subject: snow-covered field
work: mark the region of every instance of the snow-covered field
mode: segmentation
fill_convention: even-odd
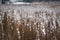
[[[15,12],[16,16],[19,15],[20,13],[22,13],[22,15],[28,14],[28,17],[32,17],[33,19],[35,12],[38,12],[39,13],[39,12],[43,12],[44,15],[46,11],[46,13],[52,14],[52,13],[57,15],[59,15],[57,16],[58,18],[60,20],[60,17],[59,16],[60,16],[60,2],[40,2],[40,3],[34,2],[34,3],[29,3],[30,4],[26,3],[26,4],[11,4],[11,5],[1,5],[0,8],[2,12],[7,11],[10,13],[10,12],[13,12],[14,11]],[[25,16],[23,16],[24,18]],[[18,12],[18,11],[20,11]],[[19,12],[21,12],[19,13]],[[15,18],[16,18],[16,17]]]
[[[41,40],[45,40],[43,38],[45,38],[46,35],[49,35],[47,37],[51,34],[52,35],[52,33],[54,34],[56,30],[57,30],[57,34],[59,34],[60,33],[60,30],[57,30],[57,28],[60,29],[60,2],[40,2],[40,3],[34,2],[34,3],[29,3],[29,4],[9,4],[9,5],[0,5],[0,9],[1,9],[1,11],[0,14],[3,14],[2,17],[4,17],[4,13],[6,15],[7,14],[7,19],[9,17],[12,19],[13,18],[13,21],[12,22],[14,21],[14,23],[16,22],[16,23],[19,23],[14,26],[21,24],[25,25],[25,26],[23,26],[24,28],[27,25],[27,26],[30,26],[28,28],[31,28],[29,30],[32,31],[32,28],[33,28],[33,30],[35,30],[36,33],[36,37],[35,40],[40,40],[41,39]],[[57,37],[56,35],[54,35],[51,37],[51,40],[58,40],[60,36],[58,38]],[[18,30],[20,27],[17,26],[16,30],[17,28],[18,36],[20,34],[19,30]],[[39,33],[43,33],[41,34],[42,38],[39,38],[39,36],[40,34]],[[19,36],[19,39],[21,35]],[[25,29],[23,31],[25,31]],[[28,29],[26,29],[27,31]],[[27,23],[28,20],[28,23]],[[0,17],[1,18],[1,16]],[[39,25],[37,26],[37,25]],[[42,30],[40,31],[40,30]],[[48,30],[50,30],[48,31]],[[43,31],[41,32],[41,31]],[[28,33],[27,34],[28,35]],[[47,33],[49,33],[47,34]],[[9,22],[9,21],[8,21]],[[2,22],[1,22],[2,23]],[[32,25],[32,26],[31,26]],[[12,27],[13,28],[13,27]],[[36,27],[36,28],[35,28]],[[47,31],[47,32],[46,31]],[[50,31],[50,32],[49,32]],[[23,32],[24,33],[24,32]],[[44,36],[44,37],[43,37]],[[32,39],[33,40],[33,39]],[[47,40],[48,40],[48,39]]]

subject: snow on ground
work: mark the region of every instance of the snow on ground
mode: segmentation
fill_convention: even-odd
[[[49,2],[45,3],[47,2],[35,3],[26,3],[20,2],[22,3],[17,2],[19,3],[8,5],[2,5],[0,6],[1,12],[7,12],[7,13],[11,18],[14,17],[14,20],[20,20],[20,18],[32,18],[30,19],[36,21],[33,19],[36,18],[37,22],[42,21],[41,22],[41,25],[38,26],[41,26],[41,29],[45,36],[46,32],[45,34],[45,27],[44,29],[45,25],[44,27],[45,23],[47,23],[49,20],[50,22],[52,17],[53,21],[52,21],[54,25],[52,26],[55,26],[55,21],[57,20],[60,26],[60,4],[56,2],[57,3],[53,2],[51,2],[47,3]],[[39,34],[38,30],[37,29],[37,34]],[[39,16],[41,18],[38,18],[38,14]],[[37,14],[37,16],[34,15]],[[43,21],[44,19],[44,23]],[[13,14],[13,15],[12,16],[12,14]],[[47,14],[47,15],[46,16],[46,14]],[[28,26],[29,26],[29,25],[28,24]],[[19,32],[18,31],[18,33],[19,33]],[[39,39],[38,38],[38,40],[39,40]],[[35,22],[35,23],[36,23],[36,22]]]
[[[12,15],[10,13],[12,13],[14,11],[15,19],[19,19],[19,15],[21,13],[23,17],[26,17],[28,13],[28,18],[34,18],[34,14],[35,14],[35,12],[43,12],[45,14],[46,11],[47,13],[52,14],[53,13],[54,15],[56,14],[57,15],[57,18],[60,21],[60,2],[40,2],[40,3],[34,2],[34,3],[24,3],[24,2],[20,2],[20,3],[18,2],[17,3],[11,4],[10,5],[6,5],[6,4],[5,5],[0,5],[0,8],[2,12],[8,11],[9,12],[9,15]],[[10,11],[10,12],[9,11]],[[44,16],[45,17],[45,16]],[[45,18],[44,18],[45,19]]]
[[[60,22],[60,2],[39,2],[41,3],[36,2],[32,3],[28,3],[20,2],[21,3],[18,2],[13,4],[7,5],[0,5],[0,8],[2,12],[7,11],[11,11],[8,13],[12,13],[12,11],[13,11],[17,14],[14,15],[17,16],[14,18],[18,19],[20,17],[17,17],[19,14],[20,13],[22,13],[22,16],[25,17],[27,16],[28,13],[28,17],[34,18],[35,11],[36,12],[40,12],[40,11],[44,13],[45,15],[45,11],[46,12],[50,14],[53,14],[51,13],[58,15],[57,17]],[[15,10],[16,11],[14,11],[14,10]],[[20,12],[18,12],[18,11],[19,11]],[[25,15],[24,16],[24,14],[25,14]]]
[[[27,2],[15,2],[17,3],[12,3],[15,4],[31,4]]]

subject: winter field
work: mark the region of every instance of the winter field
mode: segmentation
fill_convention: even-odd
[[[43,2],[37,3],[39,2],[35,2],[33,3],[19,4],[8,4],[10,5],[4,4],[6,5],[0,5],[0,40],[60,40],[60,2]]]

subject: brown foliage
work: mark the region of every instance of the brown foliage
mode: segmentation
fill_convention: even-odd
[[[4,12],[4,15],[3,18],[1,19],[2,20],[2,23],[0,24],[0,40],[4,39],[3,40],[38,40],[39,38],[40,40],[60,40],[60,29],[57,18],[55,21],[53,20],[53,18],[50,19],[50,20],[47,19],[48,21],[46,24],[44,20],[42,17],[38,16],[39,19],[41,19],[41,21],[37,21],[35,20],[35,21],[34,20],[31,20],[31,18],[22,18],[20,20],[14,20],[14,17],[12,16],[12,19],[11,16],[9,16],[7,12]],[[45,29],[45,34],[44,34],[43,29]],[[50,14],[46,14],[46,15],[50,15],[51,16]],[[38,13],[38,15],[40,14]],[[1,17],[2,17],[2,14]],[[49,18],[47,17],[47,18]],[[54,24],[54,23],[56,23]],[[43,25],[43,24],[45,24]],[[37,12],[36,12],[37,13]],[[40,13],[41,13],[41,12]],[[37,14],[36,14],[37,15]],[[43,15],[43,14],[42,14]],[[42,18],[42,19],[41,19]],[[36,21],[36,22],[35,21]],[[53,21],[54,21],[54,22]],[[42,23],[43,23],[43,24]],[[44,26],[44,27],[43,27]]]

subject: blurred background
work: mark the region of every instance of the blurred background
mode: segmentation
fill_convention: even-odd
[[[59,3],[60,0],[0,0],[0,4],[4,4],[2,5],[0,5],[0,40],[60,40],[60,1]],[[14,5],[15,4],[23,4],[21,5]],[[11,5],[12,3],[13,5]],[[8,5],[5,5],[6,4]]]
[[[60,0],[0,0],[0,4],[7,4],[19,2],[38,2],[45,1],[43,2],[50,1],[60,1]]]

